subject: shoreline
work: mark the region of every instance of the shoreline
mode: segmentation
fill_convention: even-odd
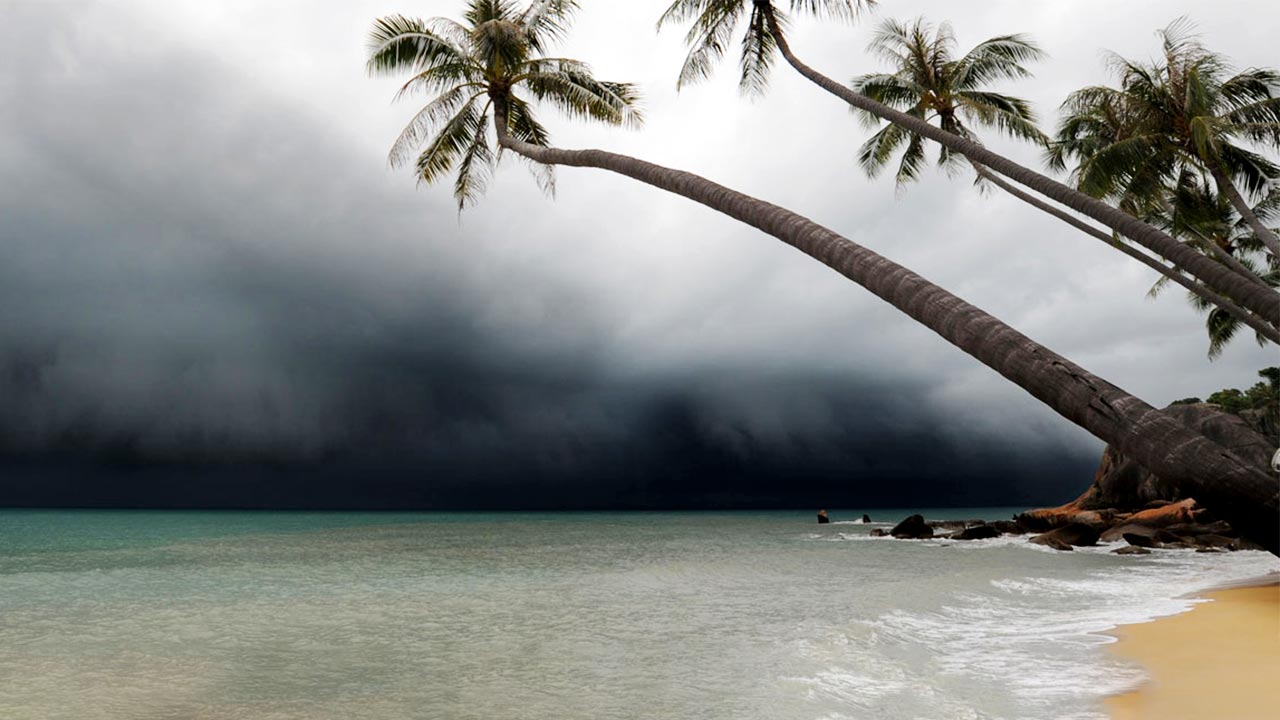
[[[1142,623],[1120,626],[1109,634],[1117,640],[1106,648],[1112,655],[1140,666],[1148,678],[1134,690],[1107,698],[1104,703],[1111,720],[1126,720],[1228,717],[1238,720],[1271,718],[1280,704],[1280,686],[1274,679],[1280,676],[1280,577],[1273,573],[1264,577],[1213,587],[1190,595],[1203,600],[1185,612]]]

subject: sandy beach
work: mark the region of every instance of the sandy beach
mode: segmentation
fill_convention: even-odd
[[[1150,680],[1136,691],[1108,699],[1108,707],[1114,720],[1202,718],[1231,718],[1235,720],[1273,718],[1280,701],[1280,583],[1274,582],[1265,585],[1217,590],[1202,595],[1213,602],[1201,603],[1188,612],[1149,623],[1122,627],[1115,632],[1119,641],[1109,649],[1118,655],[1143,665]]]

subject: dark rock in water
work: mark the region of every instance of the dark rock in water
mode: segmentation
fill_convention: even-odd
[[[1113,542],[1121,540],[1127,534],[1139,535],[1153,539],[1159,531],[1155,528],[1145,525],[1130,523],[1127,523],[1111,528],[1101,533],[1100,538],[1100,542]]]
[[[914,539],[925,539],[932,538],[934,534],[933,528],[925,522],[924,518],[921,515],[917,514],[908,517],[895,526],[889,533],[895,538]]]
[[[1001,533],[1006,534],[1022,535],[1027,533],[1028,529],[1011,520],[999,520],[991,523],[990,526],[994,528]]]
[[[862,523],[867,524],[873,522],[868,514],[864,514],[862,517]]]
[[[1096,544],[1100,535],[1096,529],[1087,525],[1077,523],[1073,523],[1031,538],[1030,542],[1047,545],[1055,541],[1074,546],[1091,546]]]
[[[1210,548],[1229,549],[1233,547],[1234,539],[1220,535],[1210,534],[1196,536],[1190,540],[1200,548]]]
[[[1118,548],[1112,551],[1112,553],[1120,555],[1143,555],[1150,554],[1151,550],[1145,547],[1130,545],[1124,547]]]
[[[1230,524],[1224,521],[1216,521],[1207,523],[1188,523],[1171,525],[1164,529],[1171,533],[1183,537],[1193,537],[1211,534],[1232,537],[1239,535]]]
[[[953,534],[952,538],[956,540],[973,540],[994,538],[1000,536],[1001,532],[996,528],[990,525],[976,525],[962,530]]]
[[[889,529],[881,528],[877,528],[870,531],[870,536],[875,537],[885,537],[890,535]]]
[[[1122,535],[1123,539],[1131,546],[1146,548],[1156,547],[1157,543],[1153,537],[1141,534],[1129,532]]]
[[[817,522],[820,524],[825,524],[830,522],[830,519],[826,510],[824,509],[817,512]]]
[[[1247,550],[1260,551],[1264,551],[1267,549],[1257,543],[1245,538],[1235,538],[1232,543],[1231,550],[1236,551]]]
[[[1044,545],[1058,551],[1073,551],[1073,547],[1069,544],[1055,538],[1047,538],[1042,541],[1039,539],[1045,536],[1040,536],[1031,539],[1030,542],[1034,542],[1038,544]]]

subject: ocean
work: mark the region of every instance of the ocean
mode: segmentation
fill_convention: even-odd
[[[0,718],[173,720],[413,718],[829,720],[1104,718],[1101,699],[1139,684],[1142,671],[1105,653],[1109,628],[1187,610],[1189,592],[1278,570],[1280,561],[1266,553],[1203,554],[1164,549],[1147,556],[1115,556],[1107,546],[1062,554],[1013,537],[971,542],[890,540],[868,535],[918,510],[866,510],[877,523],[860,524],[862,510],[832,511],[833,524],[817,526],[812,512],[532,513],[274,513],[0,510]],[[933,519],[1008,518],[1018,507],[919,511]]]

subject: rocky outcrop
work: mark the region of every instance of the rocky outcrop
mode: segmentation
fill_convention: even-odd
[[[1207,535],[1235,538],[1237,534],[1225,523],[1216,520],[1192,498],[1185,496],[1177,486],[1154,475],[1108,446],[1090,487],[1077,499],[1062,506],[1029,511],[1014,517],[1018,524],[1041,532],[1073,525],[1084,525],[1099,531],[1103,542],[1114,542],[1132,535],[1153,540],[1152,547],[1196,547],[1196,538]],[[1253,418],[1223,412],[1214,405],[1199,403],[1169,406],[1165,411],[1246,460],[1266,468],[1277,442],[1263,434],[1264,428]],[[1156,529],[1170,529],[1181,528],[1183,532],[1162,538],[1155,533]],[[1223,547],[1217,540],[1209,547]]]

